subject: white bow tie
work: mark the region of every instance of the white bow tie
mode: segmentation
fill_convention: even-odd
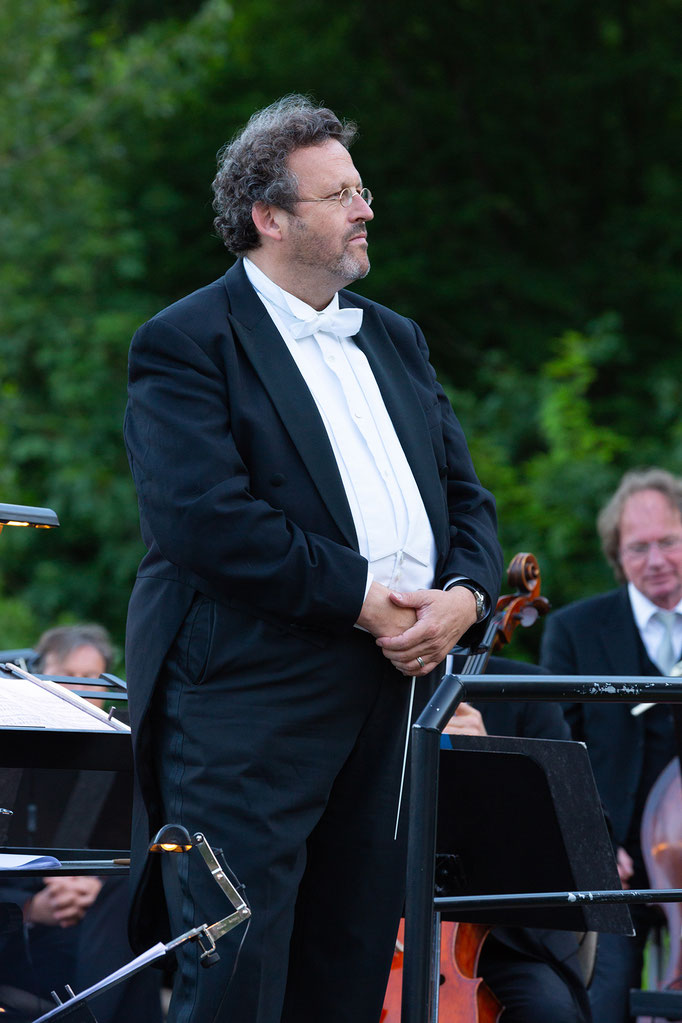
[[[358,333],[362,324],[363,310],[355,308],[343,308],[333,312],[324,312],[315,315],[310,319],[303,321],[297,321],[288,328],[293,339],[299,340],[312,335],[319,331],[327,332],[340,337],[352,337]]]

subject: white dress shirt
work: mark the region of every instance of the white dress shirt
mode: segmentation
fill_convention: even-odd
[[[283,338],[317,406],[334,454],[353,518],[360,552],[368,561],[367,593],[373,579],[393,589],[405,592],[433,586],[436,558],[435,539],[421,496],[366,357],[351,337],[340,337],[323,330],[295,341],[288,329],[295,323],[312,318],[316,312],[311,306],[280,288],[251,261],[244,258],[245,272]],[[339,308],[336,294],[325,311],[334,312]]]
[[[652,663],[656,664],[656,654],[664,635],[665,625],[654,616],[662,609],[651,601],[635,587],[633,583],[628,583],[628,593],[636,624],[648,655]],[[678,657],[682,650],[682,600],[671,610],[678,613],[673,626],[672,639],[674,650],[678,652]]]

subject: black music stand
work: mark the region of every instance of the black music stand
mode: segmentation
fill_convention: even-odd
[[[39,849],[71,863],[68,868],[54,868],[54,872],[96,873],[100,870],[84,864],[82,869],[73,869],[75,860],[99,859],[102,873],[122,873],[125,869],[110,860],[128,856],[132,795],[132,748],[129,728],[82,703],[73,707],[74,694],[54,685],[54,676],[34,676],[9,664],[0,664],[0,689],[10,685],[0,727],[0,806],[14,811],[14,815],[0,817],[0,847],[6,852]],[[109,691],[125,695],[125,683],[110,677],[93,680],[76,680],[93,684],[107,697]],[[26,716],[16,709],[25,689],[29,701]],[[101,855],[92,858],[86,850],[101,849]]]
[[[43,852],[63,861],[63,867],[46,869],[43,873],[112,875],[126,873],[128,869],[112,860],[129,856],[132,795],[132,752],[130,734],[126,732],[90,732],[71,730],[0,728],[0,790],[4,800],[0,804],[14,811],[14,815],[0,818],[0,851],[10,853]],[[28,829],[28,822],[35,816],[38,830],[33,835]]]
[[[453,748],[440,749],[438,818],[436,853],[436,883],[440,897],[566,890],[620,888],[616,864],[585,746],[569,741],[491,736],[445,736]],[[579,903],[561,907],[448,911],[444,918],[504,926],[519,926],[577,931],[592,930],[631,935],[633,931],[629,910],[625,905]]]
[[[682,683],[677,679],[648,676],[633,677],[506,675],[471,676],[446,674],[412,728],[410,799],[405,916],[405,949],[401,1019],[406,1023],[425,1023],[431,1008],[433,988],[429,967],[433,952],[434,913],[456,911],[469,920],[473,911],[501,910],[532,909],[549,906],[571,909],[576,906],[610,904],[618,906],[655,901],[682,901],[682,889],[650,890],[623,890],[619,884],[603,890],[590,889],[447,897],[434,896],[437,828],[437,809],[441,733],[462,700],[536,700],[586,702],[682,702]]]

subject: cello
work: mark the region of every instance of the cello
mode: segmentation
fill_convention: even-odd
[[[440,923],[439,944],[440,976],[439,999],[439,1014],[446,1023],[497,1023],[504,1007],[477,972],[482,947],[491,927],[481,924],[446,921]],[[541,581],[538,562],[532,553],[517,553],[507,568],[507,579],[514,592],[500,597],[480,645],[466,659],[460,675],[483,673],[493,652],[509,642],[517,625],[528,627],[549,610],[550,604],[540,593]],[[401,1011],[404,921],[401,920],[380,1023],[399,1023]]]

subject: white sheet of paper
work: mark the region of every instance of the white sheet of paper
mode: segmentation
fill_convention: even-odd
[[[35,869],[44,869],[61,866],[60,861],[53,856],[45,855],[19,854],[0,853],[0,871],[20,868],[25,866]]]
[[[81,730],[111,732],[112,728],[103,714],[101,719],[83,710],[72,702],[49,690],[26,679],[0,676],[0,727],[20,727]]]

